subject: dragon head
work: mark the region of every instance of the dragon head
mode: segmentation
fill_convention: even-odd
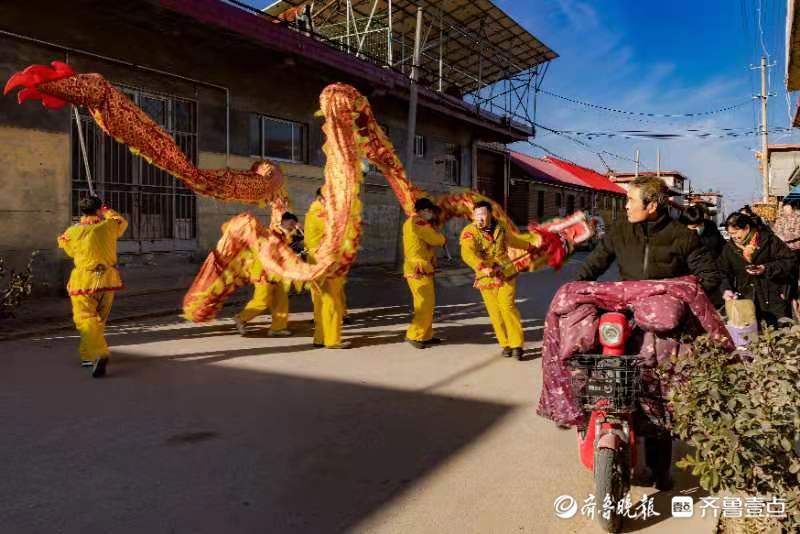
[[[76,75],[70,66],[60,61],[52,61],[51,66],[41,65],[32,65],[19,72],[14,73],[9,79],[4,88],[4,95],[21,86],[25,88],[17,93],[17,99],[20,104],[27,100],[41,100],[44,107],[52,109],[59,109],[65,105],[65,101],[57,97],[39,91],[39,85],[46,82],[50,82]]]

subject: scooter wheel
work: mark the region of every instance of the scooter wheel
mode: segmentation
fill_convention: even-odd
[[[595,453],[594,474],[598,509],[596,512],[599,525],[607,532],[614,533],[621,532],[623,516],[616,513],[617,503],[623,499],[629,488],[629,468],[627,458],[624,452],[605,448],[601,448]],[[614,505],[608,513],[602,508],[602,504],[607,494]]]

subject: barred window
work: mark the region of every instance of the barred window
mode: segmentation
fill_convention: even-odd
[[[103,132],[83,109],[80,115],[80,126],[85,142],[94,189],[102,199],[129,220],[129,226],[120,243],[120,252],[134,252],[188,250],[196,249],[196,198],[192,190],[165,171],[132,154],[128,148]],[[194,101],[156,92],[128,87],[117,87],[175,139],[176,143],[191,162],[197,164],[197,105]],[[72,179],[72,201],[71,212],[74,220],[80,217],[78,206],[79,200],[89,194],[87,176],[77,132],[77,127],[73,120],[71,149]]]

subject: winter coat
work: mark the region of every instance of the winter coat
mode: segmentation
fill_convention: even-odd
[[[576,280],[581,281],[593,281],[603,274],[616,258],[618,262],[620,278],[624,281],[651,280],[673,278],[689,275],[698,276],[703,289],[708,293],[712,293],[720,284],[721,276],[713,256],[703,246],[696,232],[690,230],[664,213],[658,220],[639,223],[619,222],[611,227],[579,271]]]
[[[711,253],[713,258],[718,258],[720,255],[726,243],[726,241],[712,221],[706,220],[702,229],[702,233],[698,234],[701,242]]]
[[[729,290],[739,293],[741,298],[753,300],[756,308],[757,319],[773,325],[782,317],[791,317],[790,298],[793,294],[797,281],[795,276],[797,259],[795,252],[771,232],[760,231],[759,236],[760,242],[749,263],[743,255],[742,250],[731,241],[726,244],[718,263],[723,274],[722,291]],[[766,269],[762,275],[754,276],[747,273],[745,268],[750,265],[764,265]]]

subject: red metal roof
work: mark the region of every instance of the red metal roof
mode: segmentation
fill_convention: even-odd
[[[584,167],[552,157],[548,156],[544,159],[565,170],[579,179],[583,181],[591,188],[597,190],[605,191],[622,195],[627,194],[624,189],[610,180],[605,176],[589,168]]]
[[[544,181],[585,188],[589,187],[586,183],[560,167],[549,161],[513,151],[509,152],[511,160],[529,174],[533,178]]]

